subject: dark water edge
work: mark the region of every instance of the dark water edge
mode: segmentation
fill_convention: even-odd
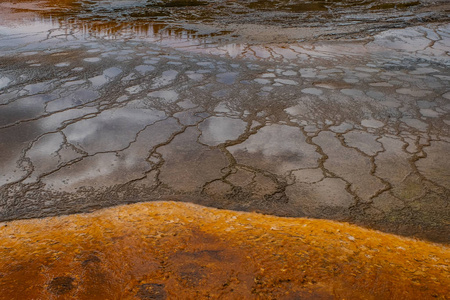
[[[236,28],[248,26],[272,26],[280,28],[302,28],[310,33],[289,38],[284,37],[284,42],[366,38],[384,30],[436,23],[444,23],[450,20],[450,6],[446,0],[434,1],[425,0],[417,1],[386,1],[374,0],[321,1],[263,0],[250,1],[244,0],[223,1],[213,0],[198,1],[188,0],[154,1],[148,0],[118,0],[114,1],[96,0],[72,0],[58,1],[50,0],[36,3],[32,1],[5,1],[2,9],[11,8],[13,12],[31,12],[38,15],[44,21],[58,22],[67,29],[83,28],[93,33],[97,31],[107,31],[113,35],[124,29],[137,28],[144,29],[150,23],[159,24],[157,28],[152,28],[154,34],[164,28],[174,32],[183,30],[192,35],[200,37],[211,36],[220,36],[220,41],[247,42],[251,35],[243,36],[241,40]],[[215,26],[215,30],[208,26],[206,31],[204,25]],[[272,42],[281,42],[275,37]],[[271,42],[269,39],[262,42]]]

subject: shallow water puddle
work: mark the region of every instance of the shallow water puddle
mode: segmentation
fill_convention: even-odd
[[[67,1],[63,2],[10,1],[1,3],[0,55],[0,220],[11,220],[89,211],[118,204],[163,199],[174,199],[223,208],[297,217],[305,216],[347,221],[391,232],[447,243],[449,234],[448,213],[448,159],[450,125],[448,98],[449,63],[448,56],[450,30],[445,18],[439,23],[420,24],[402,29],[367,28],[367,13],[382,16],[389,13],[388,26],[405,27],[405,20],[394,15],[400,11],[413,24],[410,13],[439,17],[440,11],[430,9],[427,3],[381,7],[378,2],[307,2],[305,8],[293,6],[285,1],[271,1],[272,7],[253,7],[257,2],[178,1],[167,3],[136,1]],[[371,8],[370,12],[355,15],[345,23],[337,17],[327,23],[301,24],[288,20],[285,14],[322,14],[322,6],[342,17],[356,10]],[[338,38],[353,38],[356,31],[360,32],[358,39],[347,41]],[[283,17],[285,27],[274,23],[278,17]],[[212,9],[229,15],[206,14]],[[237,23],[238,11],[244,12]],[[264,22],[271,13],[271,22]]]

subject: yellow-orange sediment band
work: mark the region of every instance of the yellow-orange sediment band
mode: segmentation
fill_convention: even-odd
[[[152,202],[104,209],[93,213],[0,223],[0,299],[239,299],[446,299],[450,293],[450,252],[447,246],[409,239],[332,221],[286,218],[213,209],[185,203],[167,202]]]

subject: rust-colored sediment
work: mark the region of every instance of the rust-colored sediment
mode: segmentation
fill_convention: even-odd
[[[412,240],[331,221],[285,218],[219,210],[183,203],[155,202],[104,209],[95,213],[0,223],[0,299],[254,299],[445,299],[450,293],[450,251],[446,246]]]

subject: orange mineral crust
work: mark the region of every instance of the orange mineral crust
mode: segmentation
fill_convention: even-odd
[[[408,239],[331,221],[285,218],[212,209],[186,203],[154,202],[105,209],[93,213],[0,223],[0,299],[239,299],[447,299],[450,294],[450,251],[446,246]]]

